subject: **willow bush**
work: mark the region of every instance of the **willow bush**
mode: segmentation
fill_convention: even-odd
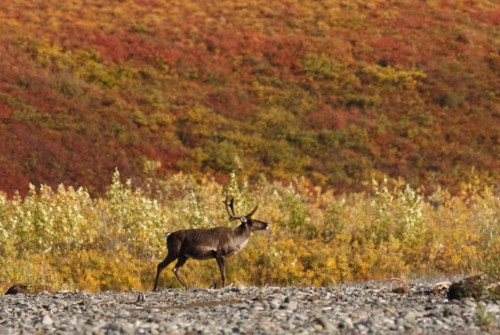
[[[164,232],[188,228],[206,228],[220,225],[235,226],[235,222],[229,222],[222,201],[227,194],[235,198],[236,213],[246,213],[259,203],[255,217],[270,223],[270,231],[255,232],[246,248],[227,263],[228,279],[250,285],[301,285],[326,286],[341,282],[388,278],[395,276],[413,278],[421,276],[486,272],[498,275],[500,247],[500,194],[497,188],[483,184],[473,177],[471,184],[463,184],[461,193],[453,195],[441,188],[424,197],[421,191],[413,189],[401,180],[373,180],[372,192],[338,195],[331,190],[323,190],[300,178],[292,180],[286,184],[261,179],[251,185],[247,181],[231,173],[229,183],[221,184],[207,176],[198,178],[180,173],[162,181],[151,177],[142,189],[133,187],[130,181],[122,183],[116,170],[105,197],[93,200],[85,189],[61,186],[55,191],[43,185],[38,189],[31,185],[28,196],[10,198],[0,193],[0,285],[4,290],[14,282],[51,285],[56,289],[83,289],[94,292],[106,290],[151,290],[157,265],[166,255]],[[215,261],[190,261],[182,268],[182,275],[192,288],[209,286],[219,274]],[[180,287],[171,271],[163,271],[160,286]]]

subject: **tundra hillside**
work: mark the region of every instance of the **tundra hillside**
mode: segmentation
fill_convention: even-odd
[[[398,277],[407,281],[424,276],[486,272],[498,278],[500,266],[500,190],[481,183],[478,178],[469,184],[463,184],[458,196],[439,189],[426,198],[400,180],[373,180],[370,193],[351,193],[347,195],[336,195],[330,190],[314,188],[304,179],[297,179],[287,185],[262,178],[252,185],[231,174],[229,183],[223,185],[211,178],[196,179],[189,175],[177,174],[165,180],[150,178],[143,189],[133,189],[130,181],[122,183],[116,171],[104,197],[92,199],[86,190],[60,186],[56,191],[45,185],[38,189],[32,186],[26,198],[0,196],[0,292],[4,292],[15,282],[49,285],[56,289],[83,289],[93,292],[136,289],[149,291],[153,288],[157,266],[167,255],[163,233],[189,228],[208,228],[222,225],[233,228],[238,225],[230,222],[221,200],[224,194],[230,194],[236,201],[235,208],[246,214],[258,203],[258,218],[270,223],[270,229],[253,234],[246,247],[226,262],[227,281],[258,286],[272,285],[289,286],[327,286],[345,282],[384,279]],[[197,261],[190,258],[183,268],[182,279],[192,287],[208,287],[222,275],[215,260]],[[182,287],[172,271],[173,263],[158,281],[158,287]]]
[[[23,197],[29,192],[29,183],[56,187],[60,184],[85,187],[91,195],[103,196],[115,167],[136,186],[144,186],[143,164],[147,161],[161,161],[160,176],[177,173],[212,174],[225,183],[230,172],[248,176],[255,182],[262,173],[270,180],[286,180],[303,175],[315,185],[333,187],[338,194],[366,190],[365,183],[385,175],[406,180],[412,187],[426,186],[427,196],[440,185],[458,194],[462,182],[470,182],[472,166],[483,180],[500,180],[500,6],[497,0],[456,1],[370,0],[279,1],[119,0],[19,0],[5,2],[0,9],[0,187],[10,198],[18,189]]]

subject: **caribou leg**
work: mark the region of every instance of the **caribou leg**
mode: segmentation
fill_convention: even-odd
[[[165,259],[165,260],[158,264],[157,269],[157,273],[154,285],[153,291],[156,291],[158,286],[158,281],[161,273],[164,268],[166,267],[177,258],[177,257],[172,254],[173,253],[168,253]]]
[[[185,289],[186,291],[188,288],[184,281],[180,278],[179,274],[180,268],[184,265],[187,260],[187,257],[183,255],[179,256],[178,260],[173,270],[174,274]]]

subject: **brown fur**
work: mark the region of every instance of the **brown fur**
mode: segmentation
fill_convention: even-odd
[[[222,286],[225,286],[225,260],[243,249],[246,245],[251,235],[252,231],[259,230],[268,229],[268,224],[262,221],[252,219],[251,215],[256,211],[257,207],[245,216],[234,216],[233,201],[228,205],[226,196],[226,209],[230,215],[230,219],[239,219],[242,223],[237,227],[233,229],[225,227],[218,227],[207,229],[196,229],[180,230],[167,235],[167,245],[168,253],[165,259],[157,266],[157,273],[154,286],[153,291],[157,291],[159,276],[163,269],[176,259],[177,261],[173,271],[176,277],[186,290],[187,286],[179,276],[179,270],[189,258],[200,260],[215,258],[218,264],[221,274],[221,278],[210,287],[216,288],[219,282],[222,281]],[[233,213],[228,210],[230,208]]]

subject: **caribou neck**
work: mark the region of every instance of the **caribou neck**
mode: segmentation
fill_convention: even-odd
[[[251,231],[247,224],[245,223],[243,223],[237,227],[233,229],[234,236],[242,240],[243,241],[248,239],[251,235]]]

